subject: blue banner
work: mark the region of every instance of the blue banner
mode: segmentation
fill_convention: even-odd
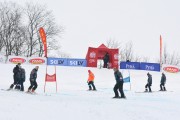
[[[140,63],[138,62],[121,62],[120,65],[120,69],[138,69],[139,71],[140,67]]]
[[[140,65],[140,69],[142,70],[155,71],[160,71],[160,64],[156,63],[146,63],[142,62]]]
[[[123,78],[124,83],[130,82],[130,75],[129,77]]]
[[[86,67],[87,65],[87,60],[85,59],[68,59],[68,61],[67,65],[69,66],[73,66]]]
[[[67,66],[68,64],[67,65],[68,61],[66,58],[48,58],[47,61],[47,65],[52,65],[63,66]]]

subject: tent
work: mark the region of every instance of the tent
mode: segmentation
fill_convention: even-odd
[[[103,44],[102,44],[97,48],[89,47],[88,50],[86,57],[87,63],[87,67],[97,67],[97,60],[99,59],[103,59],[104,55],[107,53],[109,54],[109,58],[110,60],[109,64],[109,68],[114,68],[114,67],[118,68],[118,61],[119,63],[118,58],[119,50],[117,49],[111,49],[107,47]]]

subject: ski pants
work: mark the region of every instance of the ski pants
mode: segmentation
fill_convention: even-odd
[[[93,87],[93,90],[96,90],[96,88],[93,81],[88,82],[89,90],[92,90],[92,87]],[[91,87],[91,86],[93,86]]]
[[[18,83],[19,79],[17,77],[13,76],[14,81],[13,84],[11,84],[10,88],[13,89],[14,85],[16,85],[15,89],[18,89],[17,85],[18,87]]]
[[[30,84],[31,84],[29,88],[27,89],[30,90],[33,89],[31,90],[36,90],[37,86],[38,86],[36,80],[30,80]]]
[[[146,91],[148,86],[149,89],[149,92],[151,92],[151,84],[146,83],[148,84],[145,85]]]
[[[24,87],[23,83],[25,82],[21,81],[19,83],[20,87],[20,91],[24,91]]]
[[[123,81],[119,81],[121,82],[117,82],[115,85],[113,91],[114,89],[115,97],[119,97],[119,96],[118,89],[121,95],[121,97],[125,97],[123,90]]]
[[[108,62],[104,62],[104,64],[103,68],[108,68]]]
[[[166,83],[161,83],[160,86],[160,90],[165,91],[166,91],[165,84]]]

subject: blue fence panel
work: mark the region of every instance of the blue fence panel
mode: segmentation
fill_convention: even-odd
[[[140,63],[138,62],[121,62],[120,65],[120,69],[138,69],[139,71],[140,67]]]
[[[68,59],[68,66],[73,66],[86,67],[87,65],[87,60],[85,59]]]
[[[129,77],[123,78],[124,83],[130,82],[130,75]]]
[[[52,65],[63,66],[67,66],[68,61],[67,63],[68,60],[65,58],[48,58],[47,61],[47,65]]]
[[[156,63],[146,63],[142,62],[140,65],[140,69],[142,70],[155,71],[160,71],[160,64]]]

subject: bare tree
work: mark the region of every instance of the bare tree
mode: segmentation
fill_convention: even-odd
[[[122,41],[121,43],[117,41],[111,39],[106,42],[107,43],[107,47],[112,48],[118,48],[119,50],[119,57],[120,55],[119,59],[122,61],[128,61],[126,60],[133,61],[133,60],[138,61],[140,58],[138,56],[134,57],[133,50],[133,45],[132,41],[127,42],[125,45],[122,45]]]
[[[106,46],[109,48],[115,48],[118,49],[116,48],[121,49],[121,43],[112,39],[108,39],[110,40],[106,41]]]
[[[134,56],[132,61],[135,62],[140,62],[141,61],[141,57],[137,55],[135,56]]]
[[[0,30],[0,53],[1,51],[4,46],[3,37],[2,39],[3,36]]]
[[[166,43],[164,46],[162,60],[163,58],[162,62],[165,63],[169,62],[168,61],[168,56],[169,56],[167,52],[167,48]]]
[[[3,30],[3,21],[2,17],[0,19],[0,53],[1,51],[4,46],[4,42],[3,37],[4,37]],[[0,3],[0,16],[1,16],[5,15],[4,14],[4,8],[2,3]]]
[[[37,55],[38,53],[38,56],[42,56],[44,52],[43,50],[43,46],[40,38],[39,33],[38,31],[40,27],[43,27],[45,30],[47,38],[47,41],[48,49],[51,50],[57,49],[58,45],[56,40],[55,37],[57,37],[61,31],[60,27],[57,27],[59,26],[55,24],[55,21],[54,16],[53,16],[51,11],[48,11],[46,7],[45,6],[37,5],[37,4],[35,5],[31,3],[28,3],[26,6],[25,12],[27,17],[28,24],[27,26],[28,46],[27,56]]]
[[[149,57],[142,57],[141,62],[149,62]]]
[[[3,47],[4,47],[3,36],[3,25],[1,19],[0,20],[0,53]],[[2,4],[0,4],[0,9],[1,7],[0,12],[0,17],[2,13]]]
[[[1,39],[3,42],[4,48],[5,46],[6,56],[13,54],[12,53],[13,49],[14,49],[18,34],[20,22],[21,22],[21,9],[14,3],[7,3],[5,2],[0,4],[0,13],[1,17],[0,20],[1,31],[0,33]]]
[[[127,61],[127,60],[135,62],[141,62],[139,61],[143,62],[141,61],[145,62],[149,62],[149,58],[148,57],[144,57],[136,55],[134,55],[133,49],[133,45],[132,41],[128,41],[125,45],[121,42],[119,42],[111,39],[106,42],[107,43],[107,47],[112,48],[118,48],[119,50],[119,57],[120,55],[119,59],[122,61]]]
[[[23,28],[23,26],[19,28],[18,31],[15,32],[17,32],[16,35],[15,39],[14,48],[12,52],[14,55],[19,56],[19,55],[23,56],[26,50],[26,39],[25,28]]]
[[[180,57],[178,53],[174,51],[171,55],[170,57],[169,64],[174,65],[178,65],[180,62]]]
[[[59,50],[60,48],[59,41],[56,39],[59,39],[59,35],[63,30],[61,26],[59,26],[55,23],[55,19],[51,11],[47,10],[48,9],[44,6],[38,5],[37,4],[27,3],[24,9],[16,4],[17,3],[7,2],[0,2],[0,52],[1,50],[5,51],[6,55],[14,55],[33,56],[31,55],[42,56],[44,53],[44,48],[40,38],[39,32],[39,28],[42,27],[45,29],[47,41],[47,47],[49,51],[54,50]]]
[[[119,49],[119,59],[123,60],[121,58],[122,55],[120,54],[122,54],[121,51],[122,50],[121,43],[115,40],[111,39],[110,39],[106,41],[106,46],[109,48],[115,49]]]
[[[122,53],[123,57],[123,60],[127,60],[132,61],[133,59],[133,45],[132,41],[130,41],[126,43],[125,46],[122,51],[123,55]]]
[[[173,53],[168,53],[167,47],[165,43],[163,50],[163,56],[162,57],[163,61],[162,59],[164,65],[165,64],[176,65],[180,64],[180,54],[179,56],[178,52],[174,51]]]

